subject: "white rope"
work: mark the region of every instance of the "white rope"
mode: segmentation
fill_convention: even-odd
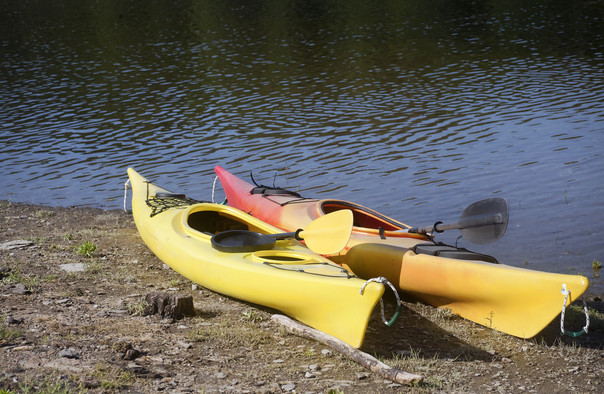
[[[215,203],[214,197],[215,195],[215,190],[216,184],[219,178],[216,176],[213,182],[212,192],[211,201],[213,203]]]
[[[561,315],[561,321],[560,326],[562,335],[575,336],[579,336],[588,333],[589,324],[590,324],[589,312],[584,298],[582,299],[583,303],[584,311],[586,318],[586,323],[582,330],[578,332],[570,332],[565,330],[564,327],[565,313],[567,300],[572,290],[566,288],[566,284],[564,282],[562,286],[562,291],[561,291],[564,296],[564,298]]]
[[[385,318],[383,300],[384,299],[380,298],[381,313],[381,317],[385,325],[391,326],[394,322],[398,316],[401,306],[401,302],[398,293],[393,285],[384,277],[378,277],[376,278],[372,278],[366,281],[363,285],[360,290],[360,294],[363,295],[365,287],[371,282],[375,282],[389,285],[394,293],[396,298],[397,310],[394,317],[390,322]]]
[[[126,213],[128,213],[127,206],[127,195],[128,189],[130,182],[129,178],[125,183],[124,188],[124,197],[123,208]]]

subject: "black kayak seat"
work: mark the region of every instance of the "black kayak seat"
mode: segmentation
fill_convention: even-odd
[[[300,194],[283,188],[274,188],[262,186],[258,186],[253,188],[250,192],[250,194],[260,194],[264,196],[290,196],[298,198],[302,198]]]
[[[411,248],[412,251],[417,254],[424,254],[446,258],[474,261],[483,261],[496,264],[499,263],[495,257],[489,255],[473,252],[464,248],[457,248],[453,246],[442,244],[424,243],[426,244],[418,244]]]

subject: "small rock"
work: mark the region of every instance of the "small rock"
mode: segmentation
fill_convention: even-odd
[[[322,351],[321,352],[323,356],[331,356],[333,354],[331,350],[327,349],[322,349]]]
[[[193,346],[191,345],[193,344],[182,341],[178,341],[177,344],[181,347],[185,349],[189,349]]]
[[[72,359],[79,359],[80,357],[80,355],[75,349],[71,348],[67,348],[69,349],[64,349],[59,352],[59,356],[62,357]]]
[[[13,316],[9,315],[5,317],[4,322],[9,325],[15,325],[20,324],[23,322],[23,318],[14,318]]]
[[[364,372],[359,372],[361,373],[357,373],[357,379],[360,380],[364,380],[370,377],[370,373]]]
[[[146,375],[150,373],[145,368],[145,367],[134,362],[129,362],[126,368],[135,374],[140,376],[141,375]]]
[[[60,267],[63,270],[67,272],[84,272],[85,268],[84,264],[80,263],[69,263],[67,264],[61,264]]]
[[[5,277],[10,273],[10,269],[9,268],[4,266],[0,266],[0,279],[1,279]]]
[[[121,315],[125,315],[129,313],[127,310],[119,309],[113,309],[108,311],[109,314]]]
[[[226,373],[222,372],[218,372],[215,376],[217,377],[215,378],[221,379],[225,379],[227,377]]]
[[[24,284],[20,283],[18,283],[12,288],[11,288],[10,292],[13,294],[22,295],[26,295],[31,293],[26,287]]]
[[[10,241],[0,244],[0,250],[8,250],[23,249],[33,245],[34,244],[32,241],[24,240],[13,240],[15,241]]]
[[[315,375],[314,374],[310,372],[306,372],[305,374],[305,378],[314,378],[317,376]]]
[[[282,386],[282,389],[285,391],[293,391],[295,388],[296,387],[295,384],[291,383],[287,383]]]
[[[126,351],[123,357],[124,360],[133,360],[139,357],[141,353],[140,352],[139,350],[132,348]]]

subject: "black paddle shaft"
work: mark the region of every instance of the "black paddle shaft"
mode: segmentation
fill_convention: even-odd
[[[462,231],[462,235],[470,242],[479,244],[493,242],[500,238],[505,232],[507,228],[509,213],[509,208],[506,200],[499,197],[494,197],[476,202],[467,207],[462,214],[458,222],[449,224],[445,224],[438,222],[431,226],[426,226],[418,228],[412,228],[408,230],[411,233],[416,233],[427,234],[433,232],[441,232],[452,229],[458,229]]]

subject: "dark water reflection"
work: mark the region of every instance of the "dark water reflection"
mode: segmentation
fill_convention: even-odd
[[[245,176],[252,169],[259,180],[299,189],[307,195],[342,198],[364,204],[411,224],[424,225],[437,220],[453,220],[471,202],[496,194],[508,198],[512,211],[509,231],[498,243],[474,248],[497,256],[505,263],[550,271],[580,273],[590,276],[592,290],[602,295],[604,284],[592,276],[592,260],[604,261],[604,243],[599,232],[604,215],[604,94],[604,2],[582,2],[569,7],[567,2],[367,1],[117,1],[109,2],[81,1],[8,1],[0,3],[0,156],[3,167],[1,198],[54,205],[87,205],[119,209],[128,165],[169,188],[188,191],[193,197],[209,199],[215,164]]]

